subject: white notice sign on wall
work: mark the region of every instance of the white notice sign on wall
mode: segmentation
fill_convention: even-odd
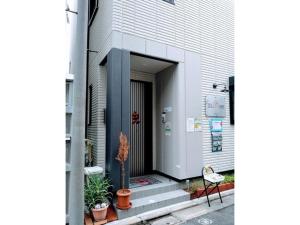
[[[165,125],[165,129],[164,127],[165,131],[165,135],[167,136],[171,136],[171,123],[170,122],[166,122]]]
[[[195,128],[194,127],[194,118],[187,118],[187,125],[186,123],[187,127],[187,132],[194,132]]]
[[[201,131],[201,122],[200,118],[195,118],[194,121],[194,131]]]

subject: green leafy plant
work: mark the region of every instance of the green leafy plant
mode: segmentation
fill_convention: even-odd
[[[203,183],[202,178],[198,178],[193,180],[192,179],[190,188],[189,192],[193,193],[199,188],[204,188],[204,184]],[[234,181],[234,172],[230,172],[232,171],[229,172],[221,173],[225,178],[224,177],[224,181],[222,181],[222,184],[229,183],[233,183]],[[205,171],[208,172],[210,171]]]
[[[230,183],[234,182],[234,174],[224,174],[225,179],[224,180],[222,183]]]
[[[196,180],[194,180],[191,185],[190,192],[193,193],[199,188],[200,188],[204,187],[203,182],[202,180],[198,179]]]
[[[85,204],[89,210],[96,208],[96,204],[97,205],[108,205],[109,201],[112,197],[112,193],[108,191],[111,186],[109,180],[105,178],[102,178],[96,175],[92,176],[89,176],[88,179],[87,183],[84,188]]]

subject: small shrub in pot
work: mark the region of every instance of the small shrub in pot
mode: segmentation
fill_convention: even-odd
[[[95,220],[96,221],[100,221],[105,219],[107,214],[107,209],[109,205],[109,199],[110,201],[112,197],[112,193],[109,190],[111,187],[109,180],[105,178],[103,178],[97,175],[93,175],[88,177],[87,183],[85,185],[84,190],[85,204],[87,208],[91,211]]]

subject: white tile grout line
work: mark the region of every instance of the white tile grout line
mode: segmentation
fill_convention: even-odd
[[[169,214],[170,214],[176,211],[181,210],[195,206],[202,204],[207,202],[206,196],[203,197],[183,202],[157,209],[146,212],[138,215],[115,221],[108,223],[108,225],[129,225],[152,219],[163,216]],[[221,196],[224,197],[234,194],[234,189],[232,189],[225,191],[221,192]],[[214,193],[216,194],[209,195],[210,202],[211,201],[212,201],[219,198],[218,193]],[[207,213],[210,212],[210,210],[207,210]],[[202,215],[206,214],[206,213],[202,214]]]

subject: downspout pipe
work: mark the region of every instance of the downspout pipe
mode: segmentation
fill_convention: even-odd
[[[85,144],[84,140],[85,136],[85,108],[86,82],[87,36],[88,14],[88,0],[76,0],[78,13],[76,17],[75,24],[72,37],[73,39],[71,47],[71,73],[74,74],[74,91],[72,120],[71,137],[71,152],[70,163],[71,167],[70,178],[69,207],[69,225],[82,225],[84,220],[84,154]]]
[[[88,93],[89,71],[89,55],[90,51],[88,51],[88,49],[90,49],[89,39],[90,35],[90,28],[93,22],[95,17],[98,10],[98,1],[96,1],[96,5],[94,10],[92,13],[92,15],[89,15],[88,21],[87,34],[87,54],[86,75],[86,103],[89,101],[88,97]],[[87,134],[88,122],[88,115],[87,115],[89,108],[88,110],[88,105],[86,104],[86,109],[85,124],[86,122],[85,129],[85,138],[88,138]],[[88,9],[89,13],[91,13],[90,8],[90,0],[89,2]]]

